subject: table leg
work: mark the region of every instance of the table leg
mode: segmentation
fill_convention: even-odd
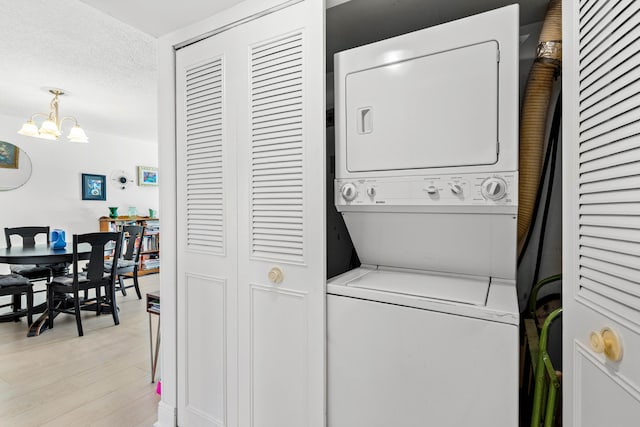
[[[71,264],[72,263],[64,262],[63,263],[51,264],[49,266],[52,272],[52,277],[60,277],[69,274],[69,268]]]
[[[27,336],[28,337],[38,336],[48,329],[48,322],[49,314],[46,303],[38,305],[38,313],[42,313],[30,326]],[[61,299],[56,299],[58,307],[64,305],[64,308],[69,308],[73,306],[73,302],[68,298],[63,298]],[[59,315],[57,311],[54,315],[54,319]],[[34,308],[34,312],[36,312],[35,307]]]
[[[155,382],[155,376],[157,368],[158,359],[160,344],[160,317],[158,317],[158,322],[156,336],[156,344],[154,357],[152,369],[152,383]]]
[[[48,328],[48,311],[49,310],[45,309],[41,316],[38,317],[30,326],[27,336],[28,337],[38,336]]]
[[[155,381],[155,375],[156,371],[159,352],[160,340],[160,317],[158,317],[158,322],[156,334],[156,340],[155,351],[153,344],[152,318],[151,312],[149,313],[149,329],[150,351],[150,359],[152,372],[151,373],[151,382],[154,383]]]
[[[150,352],[150,362],[152,369],[152,384],[154,381],[154,372],[155,374],[153,367],[153,346],[152,325],[152,317],[150,313],[148,314],[149,320],[149,332]]]

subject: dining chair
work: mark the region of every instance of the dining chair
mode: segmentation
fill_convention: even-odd
[[[138,279],[138,271],[145,226],[125,226],[121,229],[124,234],[124,243],[122,255],[117,264],[117,284],[116,289],[121,291],[123,296],[126,296],[126,289],[134,287],[139,300],[142,299]],[[124,274],[130,274],[134,284],[126,286],[124,282],[125,278],[130,278]],[[111,262],[110,260],[105,263],[105,269],[111,269]]]
[[[122,232],[100,232],[78,235],[73,234],[73,273],[53,278],[47,286],[48,327],[53,329],[55,313],[73,314],[75,317],[79,336],[83,336],[83,331],[81,319],[81,302],[79,296],[79,290],[87,291],[94,288],[96,294],[95,301],[96,315],[100,315],[104,306],[108,306],[111,311],[115,325],[119,325],[118,311],[115,301],[115,283],[118,260],[121,255],[123,236]],[[91,247],[90,261],[85,272],[78,267],[79,258],[77,246],[81,243],[88,243]],[[105,251],[114,248],[112,254],[114,262],[111,263],[111,269],[105,273]],[[65,304],[59,301],[69,295],[73,295],[73,308],[65,308]],[[83,300],[83,306],[91,301]],[[104,296],[101,292],[104,287]]]
[[[127,296],[126,289],[134,287],[137,293],[138,299],[142,299],[138,278],[139,263],[142,247],[142,239],[144,235],[145,226],[122,226],[123,237],[123,245],[122,254],[117,264],[116,291],[121,291],[123,296]],[[105,262],[105,272],[109,272],[112,266],[111,256]],[[124,280],[131,277],[134,283],[126,286]],[[86,300],[88,293],[86,289],[83,296]],[[86,270],[90,264],[88,264],[83,268]]]
[[[47,245],[50,241],[50,227],[46,226],[32,226],[26,227],[4,228],[6,243],[7,248],[12,248],[11,236],[18,236],[22,242],[22,246],[27,248],[35,246],[35,239],[37,235],[45,234]],[[27,264],[23,265],[11,265],[10,268],[12,273],[18,274],[29,279],[31,282],[44,280],[49,281],[51,277],[51,266],[46,264]]]
[[[0,296],[12,296],[12,302],[1,306],[0,307],[3,307],[11,305],[14,313],[18,313],[20,305],[19,300],[22,296],[22,294],[26,294],[27,304],[26,310],[28,325],[31,325],[33,321],[32,317],[33,307],[33,285],[27,278],[17,274],[11,273],[12,274],[0,275]],[[14,320],[18,321],[20,317],[16,316]]]

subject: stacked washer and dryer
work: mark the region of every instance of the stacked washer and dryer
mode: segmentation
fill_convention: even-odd
[[[516,239],[518,171],[518,8],[517,4],[343,52],[335,55],[336,113],[336,161],[335,204],[344,219],[362,265],[330,280],[327,286],[328,334],[328,426],[333,427],[410,427],[414,426],[461,427],[513,427],[518,425],[519,313],[516,294]]]

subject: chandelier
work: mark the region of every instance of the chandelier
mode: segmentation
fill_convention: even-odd
[[[51,140],[56,140],[60,137],[63,122],[70,120],[76,124],[71,128],[67,137],[72,142],[79,142],[84,143],[88,142],[88,138],[84,131],[79,125],[76,117],[67,116],[59,119],[59,96],[64,95],[64,91],[60,89],[48,89],[54,96],[50,103],[50,111],[48,114],[44,113],[34,113],[31,117],[22,127],[17,134]],[[38,128],[34,120],[38,115],[46,118]]]

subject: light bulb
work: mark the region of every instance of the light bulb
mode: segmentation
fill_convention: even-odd
[[[61,134],[56,123],[49,119],[45,121],[44,121],[41,126],[38,132],[42,135],[51,135],[55,137],[57,137]]]
[[[38,134],[38,129],[34,122],[30,120],[25,123],[22,126],[18,133],[19,134],[27,136],[37,136]]]
[[[78,125],[74,125],[76,126],[72,127],[67,138],[72,142],[88,143],[88,138],[86,134],[82,128]]]

